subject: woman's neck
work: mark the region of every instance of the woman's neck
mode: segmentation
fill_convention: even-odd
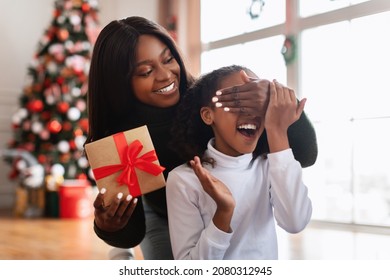
[[[176,106],[166,108],[162,108],[148,105],[138,101],[134,107],[133,112],[131,112],[132,118],[131,116],[131,121],[133,125],[146,125],[153,126],[166,123],[168,122],[172,122],[174,118],[176,110]]]

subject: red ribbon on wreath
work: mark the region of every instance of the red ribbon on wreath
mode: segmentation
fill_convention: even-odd
[[[140,156],[139,155],[143,148],[142,144],[139,140],[135,140],[128,145],[124,133],[121,132],[114,135],[113,136],[116,147],[121,163],[112,165],[105,166],[92,169],[96,180],[103,178],[122,170],[122,171],[116,180],[120,185],[127,185],[129,192],[134,197],[142,195],[135,169],[136,168],[156,176],[163,172],[165,168],[152,162],[157,161],[157,156],[154,149]]]

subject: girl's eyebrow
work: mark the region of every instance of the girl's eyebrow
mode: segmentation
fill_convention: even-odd
[[[144,60],[136,63],[136,67],[143,65],[152,63],[152,60],[150,59],[146,59],[148,60]],[[163,57],[166,53],[170,51],[170,50],[167,46],[166,49],[165,47],[161,53],[160,53],[159,57]]]

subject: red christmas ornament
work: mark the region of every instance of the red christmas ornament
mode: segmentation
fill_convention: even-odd
[[[76,177],[81,180],[86,180],[87,178],[87,176],[83,173],[80,174]]]
[[[83,3],[81,8],[84,13],[87,13],[90,9],[90,5],[87,3]]]
[[[88,125],[89,127],[88,119],[86,118],[84,118],[80,120],[79,123],[80,126],[82,130],[86,132],[87,130],[88,132]]]
[[[57,105],[57,109],[60,113],[65,114],[69,109],[69,104],[67,102],[63,101],[61,103],[60,101]]]
[[[60,17],[61,11],[57,9],[56,9],[53,13],[53,14],[56,19],[59,15]]]
[[[52,120],[48,123],[47,127],[49,131],[53,134],[57,134],[58,133],[62,130],[62,126],[60,122],[57,120]]]
[[[74,140],[69,140],[69,145],[71,150],[76,150],[76,145]]]
[[[38,155],[37,159],[40,164],[44,164],[47,160],[47,159],[46,155],[41,154],[39,155]]]
[[[68,30],[64,29],[61,29],[57,31],[57,35],[60,40],[63,41],[67,40],[69,36],[69,34]]]
[[[58,77],[57,79],[57,83],[60,85],[62,85],[63,84],[65,79],[62,77]]]
[[[78,128],[74,130],[74,135],[77,136],[82,136],[83,134],[83,133],[82,129]]]
[[[34,100],[30,101],[27,105],[27,109],[30,111],[35,113],[40,112],[43,110],[44,105],[42,101],[40,100]]]

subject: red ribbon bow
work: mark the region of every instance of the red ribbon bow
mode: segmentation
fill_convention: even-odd
[[[137,176],[135,170],[137,168],[153,175],[157,176],[166,169],[159,165],[152,163],[158,159],[154,149],[148,152],[139,157],[138,156],[143,148],[142,144],[139,140],[135,140],[128,145],[124,134],[121,132],[113,135],[114,140],[121,162],[120,164],[109,165],[93,169],[93,172],[96,180],[103,178],[121,170],[123,170],[116,180],[121,185],[127,185],[129,190],[133,197],[139,196],[142,194],[140,188]]]

